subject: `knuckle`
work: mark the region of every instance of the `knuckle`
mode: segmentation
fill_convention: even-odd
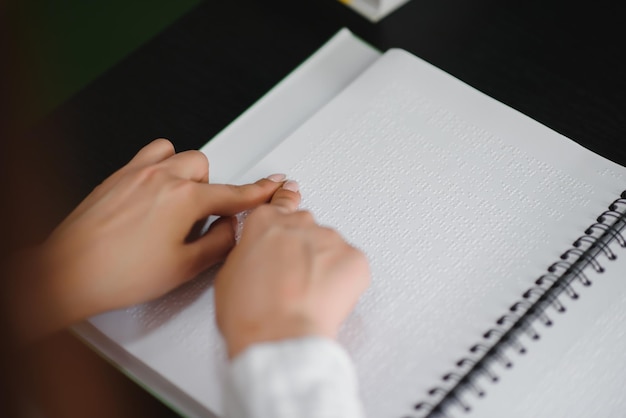
[[[332,242],[336,244],[343,244],[344,240],[337,230],[329,227],[321,226],[318,228],[318,232],[322,240]]]
[[[168,151],[175,152],[174,146],[172,142],[169,140],[165,138],[158,138],[154,140],[153,139],[152,144],[153,146],[157,146],[163,148],[164,151]]]
[[[159,156],[160,158],[164,158],[175,154],[175,150],[173,144],[168,140],[163,138],[159,138],[154,140],[142,148],[135,156],[146,154],[154,157]]]
[[[208,164],[209,161],[207,156],[202,152],[198,150],[190,150],[189,153],[192,157],[205,164]]]
[[[363,251],[344,241],[344,248],[343,250],[346,258],[350,260],[354,264],[360,267],[361,269],[369,271],[369,261],[366,255]]]
[[[148,166],[142,167],[135,172],[136,179],[140,182],[148,182],[158,180],[162,178],[162,170],[158,166],[154,165],[150,165]]]
[[[357,266],[361,273],[359,276],[360,281],[366,286],[371,282],[371,272],[369,262],[365,254],[361,251],[357,249],[353,248],[353,257],[356,266]]]
[[[356,261],[358,263],[369,269],[369,264],[368,259],[365,253],[359,249],[352,246],[350,246],[349,251],[351,255]]]
[[[207,170],[209,163],[208,158],[205,154],[198,150],[190,150],[185,152],[181,156],[184,160],[186,164],[190,165],[196,169],[203,170]]]

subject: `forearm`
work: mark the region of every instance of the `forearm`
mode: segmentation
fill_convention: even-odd
[[[254,345],[234,359],[229,370],[225,390],[224,416],[231,418],[316,418],[323,417],[360,418],[364,416],[360,400],[356,375],[352,363],[344,349],[331,339],[316,337],[307,337]]]
[[[6,307],[9,324],[20,343],[27,343],[64,328],[89,315],[90,311],[78,294],[79,289],[71,286],[71,277],[67,274],[62,274],[53,264],[46,260],[43,246],[38,246],[13,254],[11,259],[7,265],[5,281],[7,281]]]

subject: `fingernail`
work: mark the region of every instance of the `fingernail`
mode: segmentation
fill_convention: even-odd
[[[281,182],[285,180],[286,179],[286,175],[281,173],[276,173],[278,174],[273,174],[268,176],[267,179],[268,179],[274,182]]]
[[[298,192],[299,190],[299,185],[296,181],[292,180],[289,180],[285,182],[282,187],[293,192]]]

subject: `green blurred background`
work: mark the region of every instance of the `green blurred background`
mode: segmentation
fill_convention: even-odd
[[[28,126],[35,123],[86,85],[198,4],[202,0],[156,0],[152,1],[134,0],[17,0],[1,4],[13,29],[9,32],[16,50],[17,63],[13,63],[18,69],[21,87],[19,97],[15,98],[19,108],[17,124]]]

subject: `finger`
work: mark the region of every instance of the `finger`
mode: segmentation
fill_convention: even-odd
[[[176,154],[173,144],[168,140],[163,138],[154,140],[137,152],[137,153],[125,167],[137,168],[158,163]]]
[[[194,276],[219,262],[223,261],[235,244],[234,231],[231,217],[223,217],[212,223],[207,233],[197,240],[191,243],[187,244],[188,264],[191,270],[191,275]]]
[[[160,166],[165,168],[178,177],[189,180],[208,183],[209,163],[207,156],[199,150],[189,150],[174,155],[160,162]]]
[[[195,193],[196,203],[193,207],[193,211],[192,215],[197,219],[211,215],[224,216],[231,216],[243,211],[251,209],[269,201],[273,194],[280,188],[282,183],[265,178],[251,184],[241,185],[213,184],[207,184],[197,183],[197,193]]]
[[[301,195],[299,191],[299,186],[297,182],[292,180],[289,180],[284,183],[282,187],[275,192],[271,199],[270,204],[286,213],[291,213],[297,210],[301,201]]]

